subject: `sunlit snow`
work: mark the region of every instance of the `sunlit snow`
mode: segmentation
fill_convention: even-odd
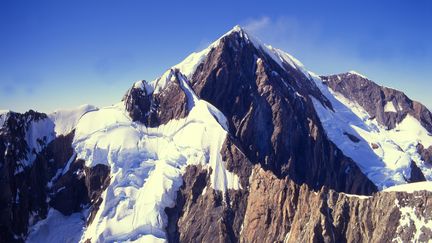
[[[187,96],[190,106],[190,113],[185,119],[173,120],[166,124],[155,128],[149,128],[131,121],[122,103],[87,113],[82,117],[77,125],[74,143],[74,147],[77,152],[77,157],[86,161],[86,165],[90,167],[100,164],[108,165],[111,169],[111,183],[102,196],[103,202],[93,222],[85,231],[83,239],[92,238],[92,241],[116,241],[137,240],[143,237],[153,237],[157,240],[166,238],[165,231],[167,220],[164,209],[175,205],[176,194],[182,183],[182,175],[187,165],[200,164],[212,168],[211,185],[214,189],[225,192],[229,189],[240,189],[240,184],[236,175],[226,170],[220,151],[227,134],[226,119],[216,108],[204,101],[198,99],[190,88],[188,82],[185,77],[179,74],[180,83]]]
[[[405,184],[411,175],[411,161],[415,161],[427,179],[432,181],[432,169],[421,160],[416,148],[417,144],[420,143],[427,147],[432,146],[432,138],[424,127],[414,117],[407,115],[405,119],[393,129],[389,130],[381,125],[374,119],[371,120],[367,112],[359,105],[346,98],[342,95],[334,92],[326,86],[318,76],[310,72],[311,76],[324,95],[330,100],[334,109],[334,112],[322,105],[319,101],[312,97],[313,103],[325,130],[330,139],[342,150],[345,155],[353,159],[364,173],[381,189],[400,184]],[[343,133],[348,133],[353,135],[360,139],[358,143],[351,141]],[[373,144],[378,147],[373,149]]]
[[[56,137],[57,136],[62,135],[66,135],[72,131],[75,127],[81,117],[86,113],[90,111],[96,110],[98,109],[94,106],[90,105],[82,105],[82,106],[72,109],[68,109],[58,110],[54,112],[49,115],[50,119],[54,122],[55,126]]]

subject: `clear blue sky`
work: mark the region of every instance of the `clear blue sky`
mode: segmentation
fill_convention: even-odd
[[[307,68],[319,74],[329,74],[355,70],[384,85],[403,90],[413,98],[432,108],[431,84],[432,56],[432,1],[331,1],[209,1],[137,1],[131,0],[43,1],[1,0],[0,5],[0,109],[23,111],[31,108],[46,112],[63,107],[68,108],[87,103],[103,106],[117,102],[134,81],[140,79],[152,80],[168,68],[184,59],[189,53],[201,49],[237,24],[243,25],[265,42],[289,52],[303,62]]]

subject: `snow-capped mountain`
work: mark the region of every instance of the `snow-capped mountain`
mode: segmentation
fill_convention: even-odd
[[[48,115],[31,111],[23,114],[6,111],[0,113],[0,158],[1,189],[0,241],[11,242],[257,242],[426,242],[432,240],[432,117],[427,108],[398,91],[377,85],[366,77],[353,71],[332,76],[319,76],[309,71],[296,59],[284,51],[264,44],[237,26],[200,52],[194,53],[152,82],[136,81],[117,105],[100,108],[88,105],[71,110],[60,110]]]

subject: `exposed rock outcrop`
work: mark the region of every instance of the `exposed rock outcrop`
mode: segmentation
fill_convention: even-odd
[[[103,165],[105,156],[117,157],[116,153],[94,153],[93,157],[101,157],[96,166],[88,168],[84,160],[78,159],[73,147],[74,133],[51,138],[46,136],[37,140],[37,150],[26,143],[27,128],[31,122],[46,119],[47,115],[31,111],[24,114],[10,113],[0,129],[0,242],[25,241],[29,226],[44,218],[52,207],[65,215],[84,211],[89,212],[86,226],[94,226],[95,216],[102,204],[102,195],[111,182],[111,173],[124,169],[125,176],[140,180],[128,193],[134,194],[140,188],[138,200],[126,202],[122,193],[113,197],[124,201],[123,207],[116,208],[117,200],[103,206],[105,211],[131,209],[122,212],[121,216],[113,216],[106,233],[92,233],[87,241],[110,240],[109,235],[120,218],[127,214],[134,223],[137,212],[147,214],[146,208],[138,206],[148,194],[143,183],[150,174],[156,175],[155,186],[159,181],[152,164],[175,171],[162,175],[176,180],[162,180],[164,197],[156,193],[154,209],[165,209],[166,215],[158,211],[152,215],[157,235],[152,224],[134,224],[138,230],[132,233],[116,232],[122,237],[121,241],[136,240],[142,236],[160,239],[167,237],[169,242],[406,242],[414,241],[427,242],[432,240],[432,192],[378,192],[376,187],[353,160],[345,155],[328,137],[317,114],[313,101],[319,102],[330,111],[336,111],[308,74],[292,60],[288,61],[253,41],[243,30],[237,27],[213,45],[186,79],[179,68],[170,69],[151,85],[140,80],[126,93],[123,99],[126,111],[134,122],[125,117],[121,106],[115,107],[124,119],[96,131],[104,134],[112,127],[130,128],[121,142],[127,143],[132,135],[137,139],[127,145],[134,149],[136,144],[148,142],[149,136],[160,136],[175,147],[174,151],[180,154],[174,159],[148,153],[146,146],[122,157],[126,161],[133,160],[134,166],[127,169],[122,165],[117,168]],[[416,118],[428,131],[432,132],[432,115],[424,106],[408,98],[401,92],[379,86],[358,74],[348,73],[321,77],[331,89],[353,99],[381,124],[392,129],[409,114]],[[217,160],[217,173],[213,175],[212,167],[201,162],[206,161],[209,152],[177,144],[176,139],[194,136],[193,132],[179,130],[169,134],[143,133],[148,127],[157,127],[188,116],[196,95],[204,102],[211,115],[221,124],[222,112],[228,122],[221,134],[226,137],[219,154],[211,155]],[[425,181],[425,176],[413,160],[407,182]],[[417,151],[426,163],[432,164],[432,148],[418,144]],[[357,145],[363,141],[354,134],[343,132],[341,138],[349,140],[349,145]],[[155,143],[159,152],[166,153],[164,141]],[[376,151],[382,148],[382,144],[370,143],[371,148]],[[224,189],[215,191],[214,180],[221,183]],[[194,155],[187,158],[180,153],[184,149]],[[148,170],[138,174],[128,173],[142,168]],[[180,184],[181,174],[184,184],[176,191]],[[141,162],[148,156],[153,159]],[[223,178],[209,179],[216,175]],[[214,127],[206,126],[207,131]],[[175,192],[177,197],[173,206]]]
[[[432,113],[424,106],[418,102],[412,100],[406,96],[403,92],[393,89],[381,86],[362,76],[351,72],[336,75],[324,76],[320,77],[331,89],[347,97],[356,102],[368,112],[371,118],[376,118],[379,123],[390,129],[392,129],[399,123],[409,114],[419,120],[422,126],[426,128],[429,133],[432,133]]]
[[[238,242],[240,234],[241,225],[246,207],[247,194],[247,190],[230,190],[225,196],[219,191],[215,191],[209,184],[209,177],[212,172],[202,168],[201,166],[189,166],[184,175],[184,183],[177,195],[177,202],[175,207],[171,209],[167,207],[166,212],[169,218],[169,223],[167,230],[169,242]]]
[[[422,144],[418,144],[417,146],[417,150],[420,155],[422,160],[427,163],[431,166],[432,166],[432,146],[425,148]]]
[[[50,206],[66,215],[81,211],[85,208],[94,203],[103,191],[109,181],[109,168],[103,165],[87,168],[82,160],[75,160],[72,145],[74,132],[65,136],[61,135],[50,141],[44,136],[37,140],[39,148],[32,148],[28,143],[35,135],[42,132],[31,130],[33,123],[43,121],[50,125],[46,114],[30,111],[23,114],[10,112],[0,130],[0,154],[5,155],[0,157],[0,189],[2,193],[0,197],[0,242],[22,242],[26,238],[29,226],[46,217]],[[50,133],[49,127],[40,127]]]
[[[298,185],[288,179],[279,179],[270,173],[256,167],[252,173],[248,202],[240,242],[388,242],[392,242],[399,238],[404,242],[409,242],[415,239],[414,233],[420,235],[417,239],[421,242],[427,242],[432,239],[431,230],[414,222],[418,220],[425,222],[432,220],[430,212],[432,208],[431,198],[432,192],[422,191],[411,194],[403,192],[381,192],[369,197],[362,197],[338,193],[325,187],[318,191],[313,191],[306,185]],[[408,218],[407,214],[416,214],[417,219],[413,218]]]
[[[327,138],[315,111],[310,96],[314,97],[331,109],[331,105],[321,93],[314,83],[299,70],[286,64],[282,67],[277,63],[263,50],[258,48],[248,39],[243,31],[237,31],[229,34],[221,39],[219,44],[210,51],[206,58],[197,68],[191,79],[194,91],[200,98],[209,102],[220,110],[227,117],[230,124],[230,131],[249,160],[253,163],[259,163],[266,169],[270,170],[279,177],[289,176],[298,183],[306,183],[313,188],[319,188],[324,185],[339,191],[362,194],[369,194],[377,190],[375,185],[363,174],[352,160],[344,156],[342,152]]]
[[[133,120],[138,121],[149,127],[156,127],[165,124],[173,119],[178,119],[186,117],[188,113],[186,96],[180,85],[179,75],[181,75],[177,69],[172,69],[167,72],[167,75],[162,76],[159,80],[155,81],[156,87],[161,82],[166,82],[166,86],[157,93],[153,92],[152,88],[144,81],[140,81],[142,85],[134,85],[126,94],[123,99],[126,109]]]
[[[5,121],[0,130],[0,191],[2,192],[0,196],[0,239],[7,242],[18,241],[22,241],[27,232],[27,228],[30,217],[35,218],[46,217],[47,209],[45,186],[48,180],[47,169],[47,160],[40,159],[35,157],[36,151],[30,147],[26,140],[26,134],[33,122],[38,122],[48,118],[45,114],[30,111],[22,114],[11,112],[5,115]],[[41,147],[45,147],[48,141],[45,137],[37,141]]]

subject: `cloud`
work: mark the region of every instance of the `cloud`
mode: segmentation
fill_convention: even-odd
[[[252,33],[258,33],[270,27],[271,22],[270,18],[266,16],[263,16],[263,17],[256,19],[249,19],[243,26],[246,30]]]
[[[275,46],[290,51],[290,50],[307,49],[315,45],[318,41],[322,33],[322,29],[319,22],[315,22],[310,20],[306,23],[297,18],[289,16],[281,16],[274,18],[267,16],[260,16],[262,17],[245,20],[242,25],[248,32],[254,35],[266,43],[270,43]]]

